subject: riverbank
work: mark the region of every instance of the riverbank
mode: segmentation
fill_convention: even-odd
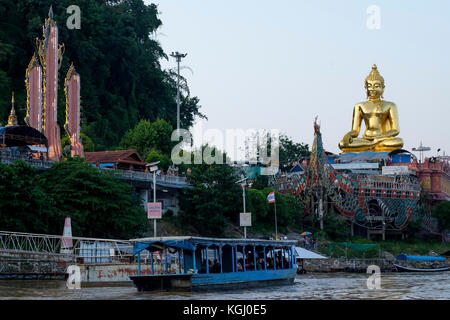
[[[272,286],[257,288],[211,292],[138,292],[133,285],[118,287],[109,286],[103,287],[82,287],[78,290],[71,290],[67,288],[65,281],[50,281],[44,280],[40,281],[24,280],[8,281],[0,280],[0,300],[39,299],[64,300],[68,299],[73,300],[231,300],[348,300],[377,300],[381,299],[392,300],[425,299],[429,300],[450,299],[450,281],[448,281],[448,272],[441,273],[417,273],[413,275],[404,273],[381,273],[380,289],[373,290],[367,288],[368,274],[354,273],[309,273],[302,275],[298,275],[293,285]]]

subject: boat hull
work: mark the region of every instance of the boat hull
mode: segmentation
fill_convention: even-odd
[[[145,276],[129,276],[139,291],[178,290],[198,291],[211,290],[221,290],[276,285],[293,284],[296,274],[296,269],[284,269],[280,270],[256,271],[221,273],[199,274],[176,274]]]
[[[446,271],[450,270],[450,267],[444,267],[425,269],[408,267],[399,265],[394,263],[394,265],[396,268],[398,272],[439,272]]]

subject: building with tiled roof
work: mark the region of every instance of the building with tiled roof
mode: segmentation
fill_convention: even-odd
[[[146,164],[147,164],[135,149],[131,149],[129,150],[101,151],[97,152],[85,152],[85,157],[86,161],[91,163],[100,168],[108,168],[124,170],[141,171],[146,171]]]

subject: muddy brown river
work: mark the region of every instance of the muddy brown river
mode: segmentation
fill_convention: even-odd
[[[437,273],[381,273],[380,289],[368,289],[367,284],[368,274],[335,273],[298,275],[293,285],[274,286],[235,291],[169,293],[155,292],[138,292],[133,285],[117,287],[83,287],[79,289],[68,289],[65,281],[21,280],[0,280],[0,300],[43,299],[94,300],[98,299],[117,300],[140,300],[144,299],[155,300],[187,300],[191,299],[200,300],[268,300],[277,299],[281,300],[336,299],[340,300],[351,299],[427,299],[450,300],[450,272],[439,272]]]

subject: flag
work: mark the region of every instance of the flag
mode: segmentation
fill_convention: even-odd
[[[275,203],[275,196],[274,192],[271,192],[267,197],[268,203]]]

